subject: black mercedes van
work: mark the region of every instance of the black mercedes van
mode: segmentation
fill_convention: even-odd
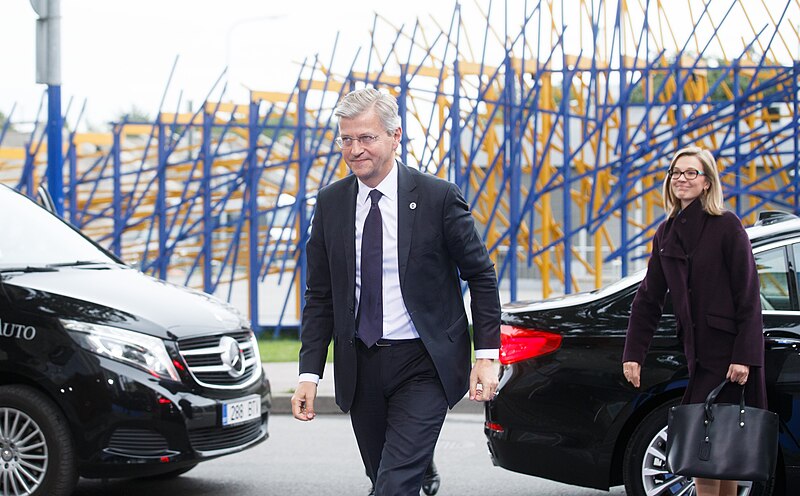
[[[201,461],[240,451],[265,440],[271,400],[270,384],[262,369],[256,338],[248,323],[233,307],[209,295],[152,278],[124,264],[62,220],[19,193],[0,184],[0,458],[0,494],[61,496],[71,494],[78,477],[97,478],[168,476],[184,473]]]

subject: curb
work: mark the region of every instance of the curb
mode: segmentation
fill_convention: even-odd
[[[334,396],[318,396],[315,400],[315,410],[317,414],[343,414],[340,408],[336,405]],[[470,414],[484,414],[484,404],[479,402],[471,401],[466,398],[458,402],[449,413]],[[272,401],[271,414],[287,414],[291,415],[291,395],[283,394],[273,394]]]

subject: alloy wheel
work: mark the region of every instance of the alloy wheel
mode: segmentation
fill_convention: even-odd
[[[12,496],[23,496],[32,494],[41,484],[47,472],[48,458],[48,451],[45,437],[41,429],[34,420],[23,412],[14,408],[0,408],[0,491],[3,495]]]

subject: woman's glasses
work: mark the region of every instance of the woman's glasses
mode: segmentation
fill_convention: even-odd
[[[695,179],[699,176],[704,175],[704,172],[698,171],[694,169],[688,169],[683,171],[673,168],[668,171],[668,173],[671,177],[672,180],[678,180],[682,174],[686,180],[690,181]]]

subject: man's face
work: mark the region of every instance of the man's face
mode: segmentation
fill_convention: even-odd
[[[355,117],[351,118],[339,118],[339,133],[341,138],[353,138],[351,146],[345,146],[342,150],[343,158],[354,175],[369,187],[374,188],[384,179],[393,166],[395,151],[399,144],[402,130],[398,128],[392,136],[386,132],[374,110],[370,109]],[[356,139],[365,136],[375,136],[378,138],[372,143],[367,145],[363,144]]]

